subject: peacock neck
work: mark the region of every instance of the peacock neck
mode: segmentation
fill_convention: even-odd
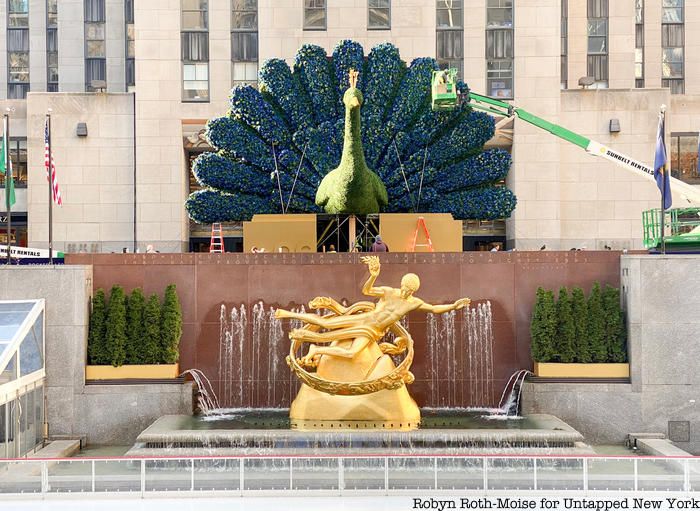
[[[366,168],[365,160],[360,130],[361,124],[360,107],[346,107],[344,141],[341,163],[340,167],[347,171],[356,172]]]

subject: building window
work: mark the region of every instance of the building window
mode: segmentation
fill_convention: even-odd
[[[29,0],[9,0],[8,19],[8,28],[28,28]]]
[[[561,0],[561,60],[560,85],[561,89],[568,89],[568,0]]]
[[[85,0],[85,64],[86,92],[95,92],[98,88],[99,82],[106,82],[106,56],[105,33],[105,0]]]
[[[644,0],[635,0],[635,88],[644,88]]]
[[[463,75],[464,49],[463,10],[463,4],[462,0],[436,0],[436,15],[437,19],[436,32],[436,38],[437,44],[436,53],[437,61],[441,69],[450,68],[457,68],[460,79]]]
[[[390,30],[391,26],[391,0],[368,0],[368,30]]]
[[[27,141],[26,137],[11,137],[9,145],[15,187],[20,188],[27,188]],[[4,187],[5,179],[4,174],[0,174],[0,187]]]
[[[58,92],[58,84],[59,80],[58,69],[58,51],[57,30],[58,4],[57,0],[47,0],[47,31],[46,35],[47,69],[47,92]]]
[[[126,89],[127,91],[131,91],[135,85],[135,45],[134,22],[134,0],[125,0],[125,39],[126,43],[125,54],[125,67]]]
[[[587,0],[587,5],[588,25],[587,29],[588,37],[587,75],[595,78],[595,82],[594,87],[603,88],[607,88],[608,82],[608,0]]]
[[[662,86],[670,88],[672,94],[684,94],[684,23],[683,0],[663,0],[662,27]]]
[[[253,85],[257,84],[258,64],[258,0],[233,0],[231,41],[232,79],[234,85],[241,84],[249,84]]]
[[[208,0],[181,0],[182,11],[181,28],[181,47],[183,67],[183,101],[192,102],[209,102],[209,65]]]
[[[303,23],[304,30],[326,30],[327,16],[327,7],[326,0],[304,0],[304,25]]]
[[[8,28],[7,32],[8,72],[8,99],[25,99],[30,87],[29,72],[29,40],[28,17],[28,0],[8,0]]]
[[[487,94],[494,97],[509,99],[514,98],[513,85],[514,35],[513,24],[513,0],[487,0],[486,41],[487,87]]]
[[[698,167],[698,132],[686,132],[684,133],[671,133],[670,137],[671,169],[672,176],[685,182],[691,184],[696,185],[700,184],[700,170]]]

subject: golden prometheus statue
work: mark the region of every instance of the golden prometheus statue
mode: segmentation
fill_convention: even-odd
[[[351,427],[358,428],[412,429],[419,427],[420,411],[405,386],[415,380],[410,370],[414,355],[413,341],[410,334],[399,321],[410,312],[416,310],[439,314],[466,307],[471,301],[466,297],[451,304],[433,306],[414,296],[420,285],[419,277],[411,273],[403,275],[400,289],[385,286],[375,287],[375,282],[380,272],[380,262],[377,256],[368,256],[361,259],[368,267],[370,275],[362,289],[363,294],[378,298],[378,302],[360,301],[346,308],[330,297],[317,297],[309,302],[310,309],[331,311],[325,315],[297,313],[281,309],[276,310],[276,317],[298,320],[306,324],[301,328],[292,330],[289,335],[292,342],[287,362],[293,372],[303,383],[290,408],[291,427],[300,429]],[[297,353],[305,342],[310,344],[307,354],[297,358]],[[405,353],[403,360],[396,366],[391,356]],[[393,333],[393,341],[380,342],[388,332]]]

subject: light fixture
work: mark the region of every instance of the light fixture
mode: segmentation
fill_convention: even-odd
[[[85,122],[79,122],[76,127],[76,135],[79,137],[87,137],[88,133],[88,131],[87,126]]]
[[[94,79],[96,80],[91,80],[90,83],[91,88],[95,90],[95,92],[106,92],[107,84],[108,83],[104,80],[100,80]]]
[[[584,88],[589,87],[595,83],[595,77],[591,76],[584,76],[579,79],[578,84],[578,85],[583,87]]]
[[[611,119],[610,118],[609,127],[609,132],[612,133],[618,133],[621,131],[619,119],[615,118]]]

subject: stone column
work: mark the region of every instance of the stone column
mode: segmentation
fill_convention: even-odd
[[[124,0],[106,0],[106,21],[105,25],[106,49],[106,70],[107,90],[110,92],[126,92],[125,62],[126,43],[125,24],[125,11]]]
[[[608,36],[609,88],[634,88],[635,84],[634,68],[635,46],[635,5],[634,0],[616,0],[609,3],[609,23]]]
[[[47,17],[46,0],[29,0],[29,25],[30,59],[29,63],[30,71],[30,91],[37,92],[46,91],[47,83],[46,40],[46,27]]]
[[[59,75],[59,91],[64,92],[85,92],[85,66],[84,11],[84,4],[82,0],[61,0],[58,12],[58,53]]]
[[[469,3],[468,10],[465,5],[464,20],[464,80],[473,91],[481,93],[487,94],[486,85],[485,31],[486,11],[486,0],[475,0]],[[516,20],[519,14],[519,6],[514,7],[514,16]],[[519,37],[516,32],[515,37]]]
[[[662,60],[661,41],[661,26],[662,0],[645,0],[644,7],[644,65],[645,87],[650,88],[661,87]],[[688,37],[686,25],[686,41]]]
[[[568,88],[575,89],[579,87],[578,82],[581,77],[587,76],[587,2],[575,0],[568,0]]]

